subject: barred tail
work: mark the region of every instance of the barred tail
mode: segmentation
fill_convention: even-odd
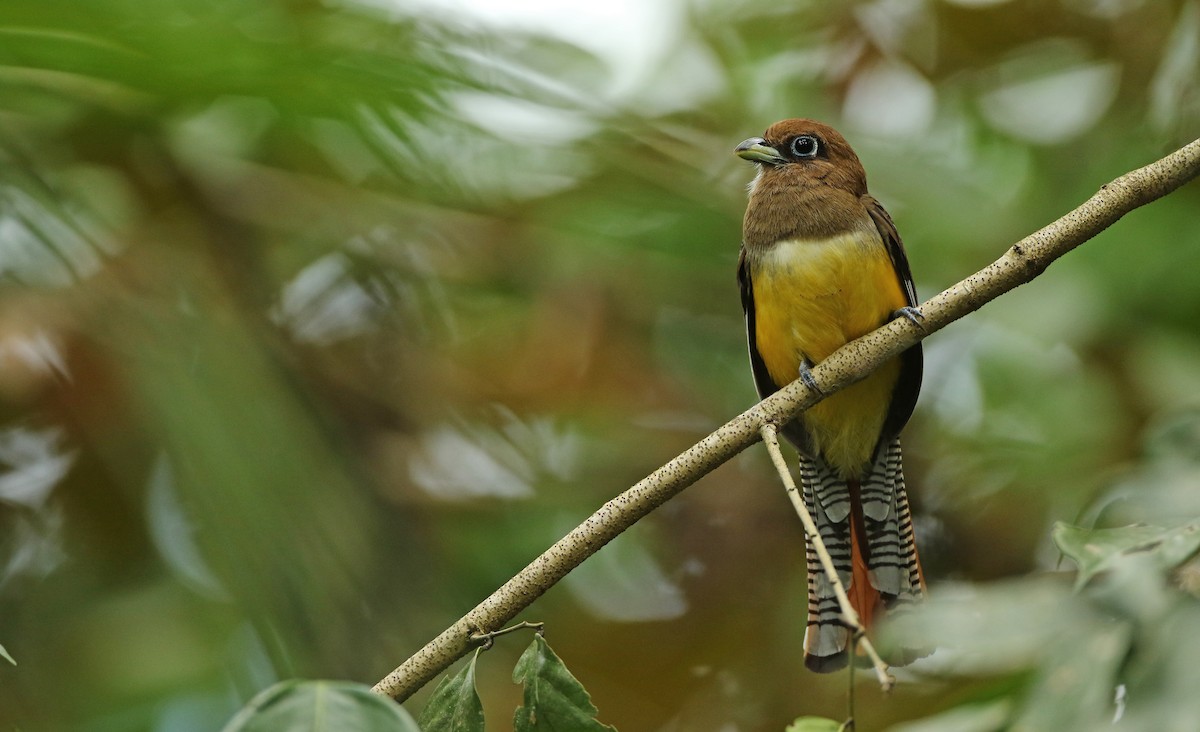
[[[869,472],[860,480],[845,480],[818,458],[800,457],[800,473],[805,501],[860,621],[868,629],[885,610],[894,611],[919,600],[924,595],[925,585],[914,541],[912,522],[903,479],[899,441],[895,439],[879,450]],[[805,641],[805,666],[820,673],[837,670],[846,664],[850,633],[843,623],[836,596],[810,541],[807,550],[809,596],[808,625]],[[899,666],[927,654],[926,649],[901,648],[893,661]]]

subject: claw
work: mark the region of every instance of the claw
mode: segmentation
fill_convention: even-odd
[[[924,332],[925,329],[921,321],[924,320],[924,316],[918,308],[910,306],[905,306],[893,312],[890,319],[894,319],[902,317],[908,320]]]
[[[799,378],[804,384],[808,388],[820,396],[825,396],[817,384],[810,370],[810,363],[806,360],[801,360],[799,366]]]

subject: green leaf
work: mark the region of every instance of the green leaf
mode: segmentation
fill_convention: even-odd
[[[786,728],[785,732],[840,732],[843,723],[825,718],[806,716],[797,719],[790,725]]]
[[[600,723],[595,719],[597,708],[592,704],[588,693],[569,671],[540,634],[536,635],[515,666],[512,681],[524,684],[523,706],[518,708],[514,716],[514,732],[552,731],[575,732],[595,732],[616,729]]]
[[[478,648],[464,668],[453,677],[447,676],[439,683],[419,718],[419,727],[430,732],[484,732],[484,717],[482,705],[475,686],[475,667],[479,652]]]
[[[15,666],[17,663],[13,658],[7,651],[3,645],[0,645],[0,656]]]
[[[371,691],[369,687],[349,682],[290,680],[278,683],[255,696],[224,728],[224,732],[421,732],[412,718],[400,705]]]
[[[1088,529],[1059,522],[1054,526],[1053,539],[1061,551],[1077,563],[1079,570],[1076,584],[1077,590],[1098,573],[1109,569],[1122,557],[1136,553],[1148,556],[1162,569],[1171,569],[1183,563],[1200,551],[1200,524],[1193,523],[1172,529],[1142,524],[1110,529]]]
[[[1118,681],[1118,672],[1131,647],[1132,629],[1128,624],[1118,622],[1106,625],[1095,623],[1081,623],[1077,629],[1067,630],[1060,642],[1051,647],[1027,695],[1023,708],[1008,730],[1065,730],[1073,728],[1100,729],[1112,714],[1109,708]]]
[[[1064,584],[1051,576],[1032,579],[1009,580],[980,585],[946,584],[911,613],[898,613],[880,626],[881,642],[893,647],[926,645],[936,646],[941,657],[956,673],[989,675],[1010,673],[1035,667],[1046,657],[1047,649],[1060,640],[1068,630],[1094,621],[1085,598],[1072,593]]]

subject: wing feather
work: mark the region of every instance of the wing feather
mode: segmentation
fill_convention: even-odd
[[[885,420],[879,444],[885,444],[898,434],[911,416],[916,404],[921,385],[923,369],[923,352],[920,342],[901,354],[901,370]],[[909,263],[903,244],[893,221],[881,204],[871,196],[865,195],[862,200],[885,245],[910,307],[917,307],[918,300]]]
[[[758,351],[756,343],[756,333],[755,310],[752,280],[744,246],[740,251],[737,273],[737,277],[745,321],[748,350],[751,363],[753,376],[760,399],[765,398],[781,388],[770,376],[766,365]]]

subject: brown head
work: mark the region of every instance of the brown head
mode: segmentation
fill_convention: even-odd
[[[768,246],[779,240],[793,238],[823,238],[850,230],[860,225],[866,211],[860,200],[867,192],[865,172],[856,154],[841,134],[827,125],[809,119],[787,119],[771,125],[761,138],[749,138],[737,146],[735,154],[758,165],[759,173],[753,183],[743,227],[744,241],[748,247]]]

